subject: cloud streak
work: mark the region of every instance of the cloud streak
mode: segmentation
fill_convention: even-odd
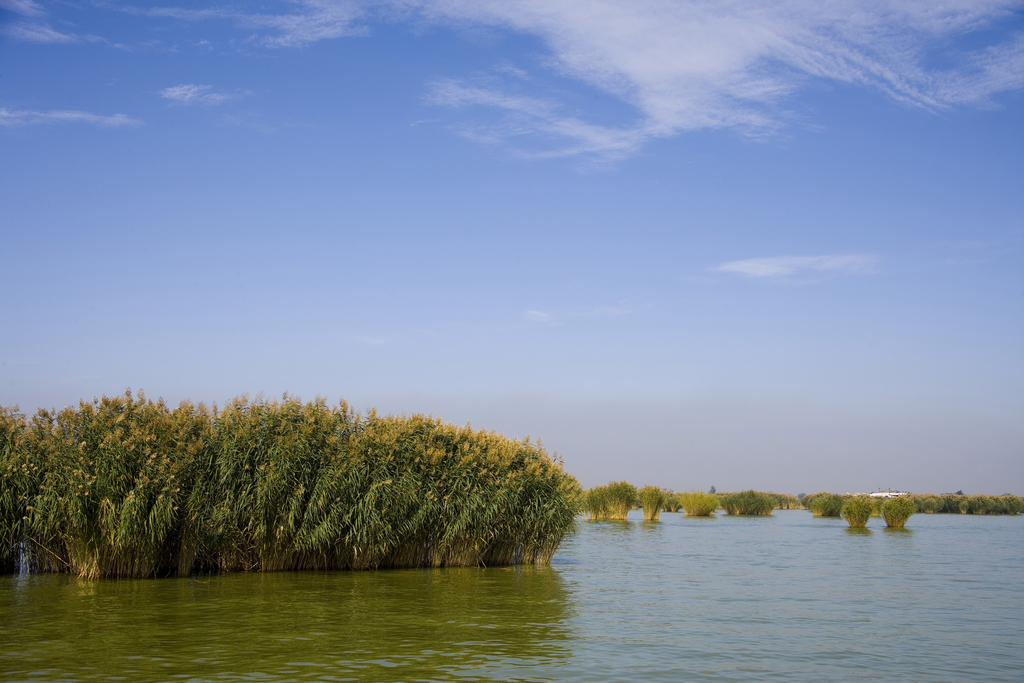
[[[27,22],[17,22],[0,28],[0,33],[14,39],[26,42],[45,43],[71,43],[79,41],[79,37],[75,35],[62,33],[54,30],[47,25]]]
[[[850,274],[867,272],[877,260],[875,256],[864,254],[845,255],[795,256],[785,256],[756,258],[727,262],[712,269],[717,272],[737,274],[757,278],[779,278],[807,272]]]
[[[218,105],[231,98],[231,95],[212,91],[212,85],[183,84],[163,89],[160,93],[161,97],[183,105]]]
[[[250,37],[251,42],[272,47],[299,47],[321,40],[365,34],[371,21],[410,22],[420,26],[480,26],[537,37],[549,51],[541,60],[550,75],[571,79],[616,98],[630,107],[633,119],[608,126],[591,122],[587,112],[569,108],[559,97],[541,96],[543,81],[511,64],[502,64],[494,73],[515,83],[476,83],[461,74],[431,82],[427,98],[432,104],[472,111],[469,121],[453,127],[460,135],[488,145],[506,145],[525,156],[578,156],[615,159],[629,156],[654,140],[696,130],[730,129],[755,138],[773,134],[793,118],[787,109],[794,94],[819,82],[837,82],[874,90],[907,105],[935,111],[961,105],[990,106],[994,95],[1024,87],[1024,32],[1014,27],[1021,10],[1019,0],[777,0],[546,0],[290,0],[285,11],[245,12],[237,9],[117,8],[138,14],[192,21],[227,19],[244,28],[271,32]],[[982,46],[956,52],[952,40],[974,33]],[[29,0],[2,0],[23,5]]]
[[[136,120],[122,114],[108,115],[101,115],[88,112],[73,110],[52,110],[48,111],[28,110],[10,110],[6,108],[0,108],[0,126],[14,127],[19,126],[68,123],[82,123],[112,128],[127,127],[142,125],[142,121]]]
[[[527,310],[522,313],[524,319],[529,322],[541,324],[553,324],[557,321],[555,315],[551,312],[535,310]]]
[[[40,16],[44,14],[43,8],[39,5],[31,0],[0,0],[0,9],[6,10],[26,16]]]

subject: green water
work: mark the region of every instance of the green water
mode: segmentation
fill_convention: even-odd
[[[665,513],[660,525],[639,522],[585,524],[562,548],[551,567],[232,575],[187,579],[83,582],[66,576],[0,576],[0,681],[507,681],[717,681],[794,680],[1019,681],[1024,679],[1024,517],[913,516],[906,532],[886,531],[872,518],[867,532],[852,532],[839,520],[815,519],[805,511],[776,511],[772,517],[695,519]]]

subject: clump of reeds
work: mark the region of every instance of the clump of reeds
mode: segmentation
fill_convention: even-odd
[[[659,487],[651,485],[646,485],[637,490],[637,498],[643,510],[645,521],[658,521],[660,514],[665,503],[666,498],[665,491]]]
[[[1024,511],[1024,500],[1017,496],[1008,494],[998,496],[982,495],[966,496],[966,513],[971,514],[1000,515],[1016,515]]]
[[[588,520],[593,521],[598,521],[603,519],[607,519],[608,511],[608,491],[607,486],[595,486],[585,491],[582,498],[582,509]]]
[[[18,546],[23,537],[24,523],[29,512],[30,496],[38,488],[39,469],[38,464],[25,447],[28,424],[25,418],[16,407],[8,408],[0,407],[0,574],[17,572],[19,559]]]
[[[607,485],[595,487],[586,491],[583,500],[584,510],[591,521],[616,520],[626,520],[629,511],[638,503],[638,496],[636,487],[624,481],[611,481]]]
[[[728,515],[763,516],[769,516],[775,508],[776,500],[772,494],[752,490],[726,494],[720,497],[720,503]]]
[[[896,496],[898,497],[889,498],[884,501],[881,506],[881,513],[886,523],[886,526],[892,528],[903,528],[906,522],[916,511],[916,506],[913,500],[906,496]]]
[[[910,497],[915,503],[917,513],[935,514],[939,512],[942,506],[942,501],[937,495],[911,495]]]
[[[680,512],[681,506],[679,499],[679,494],[668,490],[664,490],[665,500],[662,506],[662,510],[665,512]]]
[[[793,510],[801,508],[801,501],[795,496],[791,494],[777,493],[770,493],[776,500],[776,509],[787,510]]]
[[[843,503],[840,514],[848,523],[850,528],[864,528],[871,515],[873,508],[872,500],[866,496],[847,496]]]
[[[66,571],[85,577],[180,575],[203,569],[261,570],[546,563],[574,522],[582,501],[578,483],[538,445],[421,416],[401,417],[356,416],[344,403],[332,409],[323,402],[233,400],[220,412],[184,402],[175,409],[129,393],[52,413],[40,411],[29,425],[13,411],[0,412],[0,560],[9,568],[12,542],[22,563],[35,571]]]
[[[814,516],[821,517],[839,517],[841,512],[844,500],[843,496],[826,492],[820,492],[804,498],[811,497],[810,506]]]
[[[685,512],[687,516],[693,516],[706,517],[711,515],[718,509],[720,502],[719,497],[713,494],[700,491],[691,491],[678,494],[679,501],[680,505]]]

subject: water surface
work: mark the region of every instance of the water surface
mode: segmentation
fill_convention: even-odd
[[[66,576],[0,576],[0,681],[484,681],[664,681],[835,680],[1020,681],[1024,670],[1024,517],[913,516],[905,532],[887,531],[873,518],[866,532],[850,531],[841,520],[816,519],[804,511],[777,511],[769,518],[692,519],[665,513],[662,522],[583,523],[549,567],[240,574],[164,580],[82,581]]]

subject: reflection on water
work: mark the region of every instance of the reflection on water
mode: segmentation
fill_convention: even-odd
[[[193,680],[448,680],[473,675],[505,680],[530,679],[535,669],[551,669],[570,655],[566,643],[569,600],[563,579],[549,567],[309,573],[244,574],[175,580],[80,581],[63,575],[4,578],[2,638],[7,644],[0,656],[0,675],[5,680],[170,680],[183,678]]]
[[[84,582],[64,576],[0,577],[0,681],[446,681],[456,680],[589,681],[806,681],[837,680],[1020,681],[1024,655],[1024,517],[913,516],[906,531],[883,531],[881,520],[872,519],[867,530],[850,530],[842,520],[815,518],[805,511],[777,511],[772,517],[695,519],[664,512],[660,523],[644,524],[635,512],[629,522],[584,523],[556,556],[552,567],[230,575],[187,579]]]

